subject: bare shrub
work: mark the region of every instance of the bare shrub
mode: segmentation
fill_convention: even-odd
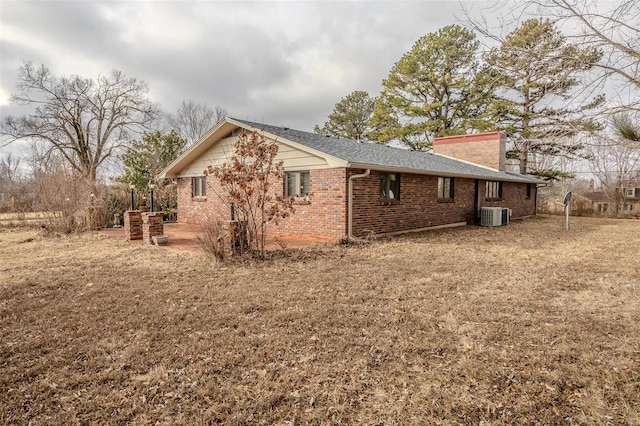
[[[124,185],[108,186],[96,188],[95,204],[99,207],[96,211],[95,223],[100,227],[115,226],[115,215],[119,215],[120,224],[122,224],[123,216],[123,212],[129,208],[130,196],[128,188]]]
[[[278,145],[274,142],[269,141],[261,134],[256,131],[249,134],[244,131],[238,136],[234,146],[234,153],[226,162],[219,166],[209,165],[204,171],[204,175],[211,175],[218,179],[220,186],[220,191],[217,195],[223,200],[232,204],[239,226],[235,231],[234,242],[240,237],[240,246],[245,245],[243,240],[246,235],[247,247],[261,258],[265,258],[266,234],[268,225],[272,223],[277,225],[280,219],[286,218],[294,212],[292,199],[277,194],[277,188],[281,183],[284,176],[283,162],[275,160],[278,150]]]
[[[202,227],[202,231],[198,238],[203,248],[206,253],[221,261],[225,259],[227,255],[231,240],[229,230],[222,222],[209,217],[207,217]]]
[[[91,192],[85,179],[80,179],[72,172],[62,168],[50,173],[34,173],[33,191],[35,195],[33,209],[36,211],[49,212],[49,217],[42,226],[50,232],[66,234],[84,231],[88,228],[85,209],[89,208],[95,201],[90,197]]]
[[[60,168],[52,172],[35,172],[32,185],[33,200],[30,210],[47,213],[46,218],[41,225],[52,233],[68,234],[81,232],[91,229],[99,229],[103,227],[112,226],[115,222],[115,214],[121,215],[128,207],[128,190],[123,186],[96,185],[94,188],[87,179],[82,179],[75,173],[64,168]]]

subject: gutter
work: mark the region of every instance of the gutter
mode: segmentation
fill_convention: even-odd
[[[349,163],[347,167],[363,169],[372,168],[383,172],[406,173],[424,175],[447,177],[455,177],[473,179],[492,180],[519,183],[527,183],[547,186],[544,181],[530,176],[515,174],[508,172],[501,172],[482,166],[471,163],[467,163],[472,166],[487,170],[487,171],[501,174],[501,176],[491,176],[475,174],[459,173],[454,173],[444,170],[431,170],[431,171],[420,169],[402,167],[378,165],[363,163]],[[454,161],[462,162],[459,159]]]
[[[353,184],[353,180],[368,177],[370,174],[371,169],[367,168],[364,174],[358,174],[350,176],[348,182],[348,230],[347,239],[350,241],[355,239],[352,233],[353,229]]]

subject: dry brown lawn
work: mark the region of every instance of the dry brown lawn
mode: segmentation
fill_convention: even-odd
[[[574,218],[570,233],[562,231],[562,217],[539,217],[516,222],[501,228],[466,227],[402,236],[349,247],[327,246],[287,252],[273,261],[217,264],[200,255],[135,244],[97,234],[74,237],[45,237],[30,229],[0,229],[0,424],[281,424],[417,424],[640,424],[640,222]]]

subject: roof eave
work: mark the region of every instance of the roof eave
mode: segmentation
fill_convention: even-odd
[[[456,177],[473,179],[494,180],[498,180],[510,182],[529,183],[544,183],[536,179],[527,177],[519,178],[517,176],[509,177],[501,177],[499,178],[480,175],[461,173],[456,173],[445,171],[432,171],[428,170],[388,166],[374,164],[358,163],[349,163],[347,167],[349,168],[366,169],[370,169],[387,172],[408,173],[437,176],[448,177]]]

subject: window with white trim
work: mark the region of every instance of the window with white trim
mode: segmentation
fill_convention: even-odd
[[[502,182],[498,181],[486,181],[486,200],[498,200],[502,199]]]
[[[450,201],[454,199],[454,178],[448,177],[438,177],[438,201]]]
[[[192,197],[206,197],[206,176],[200,176],[191,178],[192,192]]]
[[[400,175],[393,173],[382,173],[380,176],[380,196],[382,200],[387,202],[400,200]]]
[[[309,195],[310,179],[310,175],[308,171],[301,171],[297,172],[286,172],[285,177],[285,197],[300,197]]]

